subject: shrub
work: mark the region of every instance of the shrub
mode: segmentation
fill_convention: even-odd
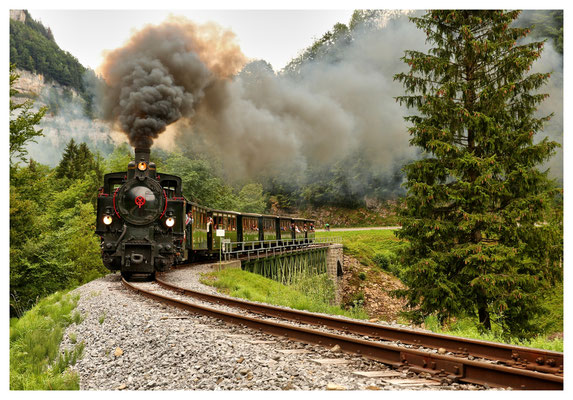
[[[376,264],[378,266],[383,270],[388,272],[391,264],[391,260],[389,256],[388,256],[386,252],[378,252],[374,255],[373,260]]]

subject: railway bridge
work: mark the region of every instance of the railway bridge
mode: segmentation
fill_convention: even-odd
[[[341,298],[341,280],[344,273],[343,247],[338,238],[319,238],[310,243],[286,243],[250,242],[242,243],[222,242],[220,267],[225,268],[238,268],[264,276],[285,284],[291,283],[296,279],[306,276],[312,276],[326,273],[335,285],[335,301],[339,302]]]

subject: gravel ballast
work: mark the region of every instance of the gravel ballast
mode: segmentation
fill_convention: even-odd
[[[68,326],[61,349],[75,346],[72,341],[85,344],[83,357],[72,368],[80,375],[80,389],[85,390],[342,390],[478,390],[483,388],[473,385],[452,383],[437,385],[416,374],[405,371],[398,372],[378,362],[313,345],[298,343],[225,323],[209,317],[199,316],[154,302],[123,288],[119,274],[111,274],[74,290],[81,295],[77,309],[85,318],[81,324]],[[185,275],[185,287],[196,290],[209,291],[213,289],[200,284],[196,276],[210,267],[175,271],[172,277]],[[383,371],[394,372],[394,379],[354,376],[353,371]],[[346,364],[320,365],[316,360],[335,359],[344,360]],[[303,353],[283,352],[290,349],[307,350]],[[272,341],[273,343],[250,343],[253,341]]]

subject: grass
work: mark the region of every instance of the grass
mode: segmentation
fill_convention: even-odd
[[[348,317],[364,319],[368,318],[367,314],[359,307],[347,311],[330,303],[334,300],[334,286],[331,280],[324,274],[312,277],[302,277],[293,284],[288,286],[256,274],[236,269],[228,269],[210,273],[204,275],[202,282],[217,288],[221,291],[235,297],[282,306],[286,306],[295,309],[337,315],[343,315]]]
[[[363,230],[361,231],[353,231],[319,232],[315,233],[317,238],[325,237],[328,238],[340,238],[344,248],[344,253],[358,259],[364,265],[376,265],[375,259],[377,254],[384,254],[393,257],[398,249],[405,244],[394,235],[394,230]]]
[[[552,339],[550,334],[539,335],[529,340],[519,340],[515,338],[508,338],[502,335],[500,327],[493,326],[491,331],[484,332],[479,330],[474,320],[469,318],[459,319],[447,327],[442,327],[438,322],[436,317],[428,317],[424,322],[425,328],[433,332],[460,337],[517,345],[528,347],[553,351],[563,352],[563,338]]]
[[[10,320],[10,390],[79,390],[79,377],[74,373],[67,370],[68,366],[73,365],[81,356],[84,346],[83,342],[76,345],[73,349],[60,354],[59,348],[65,328],[73,323],[80,323],[82,319],[79,312],[74,312],[79,296],[73,296],[60,291],[41,300],[20,318],[14,318]]]

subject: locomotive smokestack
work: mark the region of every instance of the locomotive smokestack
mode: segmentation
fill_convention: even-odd
[[[136,146],[135,151],[135,163],[137,164],[143,161],[147,164],[149,164],[150,160],[150,149],[148,148],[137,148]]]

